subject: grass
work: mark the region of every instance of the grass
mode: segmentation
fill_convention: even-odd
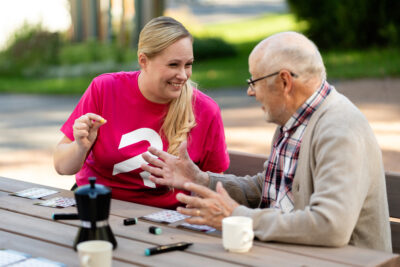
[[[373,48],[368,50],[342,51],[336,51],[322,52],[322,56],[324,60],[327,71],[328,80],[370,78],[400,77],[400,54],[398,48],[389,48],[381,49]],[[196,63],[193,68],[193,80],[197,82],[200,88],[218,88],[247,87],[246,80],[250,75],[248,71],[248,54],[252,51],[249,49],[247,53],[240,53],[237,57],[221,60],[212,60]]]
[[[284,31],[302,31],[307,25],[296,23],[294,17],[289,14],[278,15],[266,16],[239,23],[210,25],[202,29],[196,29],[195,33],[201,36],[218,36],[235,45],[238,55],[234,58],[209,60],[204,62],[195,62],[193,69],[193,80],[197,82],[200,88],[218,88],[247,87],[245,81],[249,78],[248,65],[248,56],[257,43],[266,37],[277,32]],[[400,53],[398,48],[372,48],[367,50],[331,51],[321,52],[325,63],[328,75],[328,79],[351,79],[369,77],[380,78],[394,76],[400,76]]]
[[[290,14],[274,14],[253,19],[249,19],[239,22],[214,24],[201,27],[197,25],[186,25],[193,34],[198,37],[219,37],[232,44],[238,53],[235,57],[213,59],[195,62],[192,79],[197,82],[200,88],[211,90],[216,89],[238,87],[242,88],[246,86],[245,80],[249,77],[248,66],[248,56],[258,42],[271,34],[282,31],[302,31],[307,25],[295,21],[294,16]],[[322,52],[328,75],[328,80],[337,79],[351,79],[367,77],[381,78],[391,76],[400,76],[400,55],[398,48],[372,48],[367,50],[327,51]],[[0,76],[0,92],[47,94],[82,94],[94,76],[83,75],[83,77],[63,78],[13,78]]]
[[[400,76],[400,53],[398,48],[371,48],[371,49],[360,51],[361,50],[347,51],[331,51],[322,53],[327,70],[328,78],[341,79],[353,79],[363,77],[374,77],[378,78]]]
[[[297,23],[294,16],[291,14],[272,14],[270,15],[266,15],[256,18],[236,22],[228,23],[209,24],[201,28],[194,28],[193,30],[188,27],[193,34],[200,37],[219,37],[232,44],[239,44],[251,42],[257,42],[274,33],[288,30],[301,31],[306,25],[302,23]]]
[[[5,77],[0,76],[0,92],[5,93],[16,93],[39,94],[82,94],[89,84],[92,78],[93,77],[84,77],[62,78],[35,78]]]

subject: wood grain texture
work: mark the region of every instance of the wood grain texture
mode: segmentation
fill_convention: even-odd
[[[399,263],[398,255],[348,246],[341,248],[327,248],[262,242],[256,241],[250,252],[242,254],[228,253],[223,248],[220,233],[212,235],[176,228],[177,224],[167,225],[139,220],[138,224],[130,226],[123,225],[123,219],[129,217],[137,217],[154,212],[161,209],[112,199],[109,223],[117,239],[118,247],[113,253],[113,257],[116,264],[127,264],[143,266],[203,266],[207,264],[211,266],[249,266],[293,266],[293,264],[311,266],[373,266],[377,265],[388,266]],[[58,209],[33,205],[34,200],[9,195],[9,193],[33,187],[44,187],[38,185],[0,177],[0,231],[35,242],[41,242],[47,244],[46,246],[37,246],[37,251],[43,251],[40,247],[53,246],[69,250],[73,253],[72,244],[80,223],[80,220],[67,220],[55,221],[51,219],[53,213],[76,213],[76,207],[70,207],[63,209]],[[193,246],[182,252],[178,251],[148,257],[144,256],[144,249],[157,245],[177,242],[179,241],[194,242]],[[153,235],[147,232],[150,225],[156,225],[162,228],[163,232],[161,235]],[[72,197],[74,192],[61,189],[59,194],[45,197],[49,198],[60,195]],[[59,261],[63,262],[61,257]]]

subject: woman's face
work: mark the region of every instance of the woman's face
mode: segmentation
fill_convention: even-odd
[[[140,88],[143,94],[150,101],[158,103],[167,103],[174,99],[178,98],[185,83],[191,77],[193,60],[193,47],[191,39],[189,37],[185,37],[172,44],[161,52],[161,53],[150,59],[143,54],[139,56],[139,62],[141,66],[144,80],[143,82],[144,88]]]

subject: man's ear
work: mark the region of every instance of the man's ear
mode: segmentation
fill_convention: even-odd
[[[140,53],[138,57],[138,61],[140,68],[140,69],[145,70],[148,64],[149,59],[148,58],[144,53]]]
[[[291,94],[292,89],[293,85],[293,80],[291,75],[289,71],[285,70],[281,70],[279,74],[279,76],[281,79],[284,93],[289,94]]]

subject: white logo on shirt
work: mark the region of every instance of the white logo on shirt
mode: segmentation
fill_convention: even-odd
[[[149,128],[141,128],[126,134],[122,135],[120,143],[118,149],[137,143],[141,141],[149,141],[150,145],[160,150],[164,149],[163,148],[163,144],[161,138],[158,133],[153,130]],[[121,162],[114,165],[113,171],[113,175],[129,172],[140,168],[140,164],[147,163],[142,157],[142,153],[136,156]],[[154,188],[157,186],[147,178],[151,175],[147,172],[143,171],[144,172],[139,173],[143,180],[145,186]],[[156,156],[149,154],[154,157]]]

